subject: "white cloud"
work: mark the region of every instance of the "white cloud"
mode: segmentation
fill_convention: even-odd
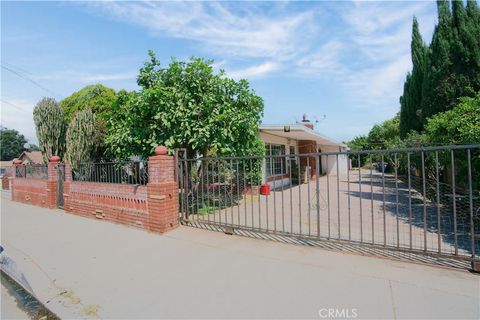
[[[313,12],[308,10],[294,14],[289,14],[287,10],[278,15],[270,16],[257,12],[252,2],[247,6],[239,7],[236,3],[196,2],[100,2],[93,5],[108,15],[126,22],[142,26],[157,36],[167,36],[192,40],[196,41],[204,50],[221,54],[234,55],[238,57],[274,57],[278,59],[285,59],[297,53],[303,40],[311,36],[315,28]],[[270,6],[275,7],[274,2]]]
[[[396,59],[384,64],[371,68],[367,68],[358,72],[349,75],[345,77],[345,85],[353,90],[357,96],[373,98],[373,99],[384,98],[395,98],[402,94],[400,89],[405,79],[406,74],[411,67],[410,55],[406,54]]]
[[[311,54],[307,55],[302,58],[297,62],[297,66],[301,73],[310,74],[318,74],[323,72],[326,73],[337,74],[345,72],[345,65],[341,63],[341,53],[345,46],[343,43],[336,39],[328,42],[323,45],[315,52]]]
[[[325,77],[338,84],[338,89],[356,105],[352,107],[388,114],[396,113],[399,107],[398,98],[402,94],[403,84],[407,72],[411,69],[410,48],[412,16],[417,16],[420,23],[421,31],[425,36],[427,43],[433,30],[436,14],[432,7],[432,3],[424,2],[393,3],[379,2],[362,2],[351,5],[344,11],[339,11],[343,21],[342,34],[336,34],[312,53],[305,56],[298,61],[296,65],[300,73],[312,76]]]
[[[148,30],[152,35],[160,37],[172,37],[193,40],[203,51],[210,52],[222,57],[221,66],[230,71],[229,75],[235,78],[264,76],[280,69],[285,70],[293,69],[305,76],[328,76],[339,81],[353,83],[357,72],[359,80],[375,68],[380,72],[395,60],[409,52],[409,45],[411,29],[411,18],[415,15],[430,19],[436,15],[429,11],[432,4],[427,2],[390,3],[380,2],[357,2],[329,7],[337,11],[343,33],[330,33],[331,29],[323,6],[315,2],[308,6],[302,6],[302,10],[293,10],[289,3],[269,3],[268,6],[250,2],[240,5],[228,2],[99,2],[90,5],[101,12],[115,19],[140,26]],[[265,63],[249,66],[243,69],[228,68],[229,60],[252,59],[268,59]],[[433,25],[426,31],[431,32]],[[399,89],[393,85],[391,89]]]
[[[278,64],[273,62],[267,62],[262,64],[249,67],[242,69],[227,71],[227,76],[236,79],[246,79],[258,77],[267,74],[276,70],[278,70]]]
[[[430,20],[423,33],[429,35],[433,31],[435,13],[431,11],[432,3],[427,1],[417,2],[406,2],[408,3],[382,2],[367,2],[357,3],[343,14],[342,18],[346,25],[350,26],[350,32],[353,44],[357,47],[358,51],[364,55],[366,59],[373,61],[388,61],[404,54],[410,51],[410,46],[412,19],[415,16]]]
[[[348,24],[352,26],[354,30],[360,34],[366,35],[370,35],[387,30],[393,26],[400,24],[406,21],[410,22],[414,15],[424,11],[432,5],[427,1],[412,1],[410,2],[355,2],[355,5],[353,6],[342,15],[343,20]]]

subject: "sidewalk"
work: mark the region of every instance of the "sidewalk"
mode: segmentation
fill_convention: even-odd
[[[36,294],[53,312],[63,318],[307,318],[318,319],[327,314],[324,309],[347,310],[351,315],[354,308],[358,318],[429,318],[434,319],[479,318],[480,277],[467,272],[326,251],[320,249],[233,236],[187,227],[181,227],[164,235],[151,234],[123,226],[74,216],[59,210],[51,210],[15,203],[1,197],[1,243],[10,257],[14,259],[25,275]]]

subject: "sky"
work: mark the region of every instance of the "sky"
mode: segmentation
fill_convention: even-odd
[[[46,96],[60,100],[87,85],[98,83],[117,89],[137,90],[136,79],[139,69],[147,58],[147,50],[153,50],[163,65],[167,66],[171,59],[186,60],[193,56],[214,60],[215,70],[224,69],[229,77],[248,80],[253,90],[264,99],[265,109],[262,124],[289,124],[301,120],[303,114],[316,123],[315,130],[340,141],[346,141],[360,134],[366,134],[372,126],[394,116],[399,110],[399,101],[407,72],[411,69],[410,44],[412,17],[417,17],[424,40],[429,44],[437,18],[435,2],[354,1],[262,2],[157,2],[153,1],[117,2],[55,2],[51,1],[15,2],[1,1],[1,125],[18,130],[32,143],[37,143],[32,115],[35,103]]]

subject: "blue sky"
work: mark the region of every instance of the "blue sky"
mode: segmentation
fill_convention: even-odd
[[[315,129],[338,140],[347,140],[359,134],[367,133],[372,125],[393,116],[399,109],[399,100],[406,74],[411,68],[410,53],[411,22],[413,15],[417,16],[424,39],[429,43],[436,19],[436,5],[433,1],[413,2],[183,2],[9,2],[1,1],[1,122],[3,126],[17,129],[32,142],[37,142],[31,113],[35,104],[42,96],[52,96],[59,101],[87,84],[100,83],[115,89],[137,89],[135,78],[139,69],[147,57],[147,50],[154,50],[163,64],[167,65],[171,57],[186,59],[193,55],[214,60],[216,69],[224,69],[230,77],[248,79],[256,93],[265,99],[264,124],[294,123],[305,113],[312,119],[320,119]]]

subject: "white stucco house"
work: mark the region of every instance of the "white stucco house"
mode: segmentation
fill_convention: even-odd
[[[295,124],[276,125],[260,124],[260,136],[266,147],[265,156],[275,155],[302,154],[324,152],[343,152],[349,150],[347,146],[314,130],[312,123],[304,118],[303,122]],[[327,174],[332,175],[337,175],[337,163],[339,175],[346,175],[350,163],[347,155],[339,154],[337,160],[337,155],[321,156],[319,160],[319,167],[317,171],[315,157],[304,156],[300,157],[300,164],[303,168],[307,167],[311,177],[314,177],[316,174],[323,175]],[[288,162],[280,158],[268,158],[265,164],[264,173],[265,182],[275,181],[275,186],[289,184],[290,170]],[[291,158],[297,164],[298,159]]]

